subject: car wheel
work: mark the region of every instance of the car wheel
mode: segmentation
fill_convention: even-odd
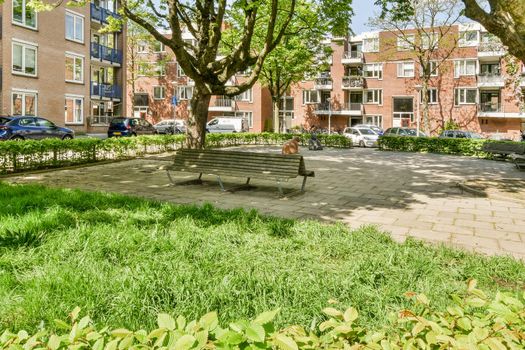
[[[360,147],[366,148],[366,146],[364,142],[365,141],[360,141],[359,144]]]
[[[18,136],[14,136],[9,140],[18,141],[23,141],[24,139],[24,137],[20,136],[16,135]]]
[[[63,136],[62,139],[63,140],[69,140],[73,139],[73,136],[68,134],[67,134]]]

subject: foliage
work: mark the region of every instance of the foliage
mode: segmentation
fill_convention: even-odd
[[[100,161],[128,159],[134,157],[157,153],[173,151],[184,146],[185,135],[157,135],[155,136],[144,136],[129,138],[112,138],[104,140],[93,138],[82,138],[70,140],[49,139],[41,140],[10,141],[0,142],[0,174],[5,173],[46,168],[51,168],[90,163]],[[290,139],[295,135],[281,135],[269,133],[237,133],[233,134],[210,134],[206,143],[206,147],[221,147],[237,145],[250,144],[279,145]],[[353,145],[342,135],[318,135],[321,142],[328,147],[340,147],[349,148]],[[307,145],[310,135],[300,135],[302,145]]]
[[[75,308],[70,314],[70,322],[55,321],[60,328],[56,333],[43,329],[31,334],[25,331],[12,332],[5,330],[0,337],[0,347],[27,349],[47,348],[52,350],[78,348],[95,349],[159,349],[172,348],[177,350],[214,348],[219,349],[280,349],[284,350],[307,349],[476,349],[486,350],[517,349],[525,348],[525,316],[524,295],[518,298],[499,292],[495,298],[490,298],[481,290],[476,288],[476,281],[468,281],[468,291],[462,295],[451,295],[452,303],[444,312],[435,311],[425,294],[408,293],[404,295],[413,300],[412,310],[402,310],[391,317],[393,325],[390,329],[377,331],[360,326],[359,314],[356,308],[350,307],[343,312],[331,306],[323,310],[326,320],[313,330],[296,325],[278,329],[274,321],[280,309],[259,314],[255,319],[237,321],[225,326],[221,325],[216,312],[210,312],[195,320],[188,320],[182,315],[175,318],[165,312],[158,315],[156,329],[131,331],[125,328],[111,329],[107,327],[98,330],[88,316],[80,317],[80,308]]]
[[[454,120],[450,119],[451,120],[447,120],[445,123],[443,130],[458,130],[460,129],[460,125],[456,122]]]
[[[386,324],[389,312],[409,307],[411,303],[400,296],[407,290],[425,294],[434,301],[436,309],[444,311],[449,303],[447,295],[462,290],[467,277],[475,277],[486,291],[523,289],[525,268],[522,262],[506,257],[489,258],[459,250],[428,245],[411,239],[400,245],[374,227],[364,227],[351,232],[344,224],[329,225],[318,222],[275,218],[242,209],[220,210],[210,205],[188,206],[149,201],[135,197],[21,185],[0,184],[0,328],[35,330],[42,327],[57,328],[53,321],[79,305],[97,324],[117,328],[154,328],[157,313],[182,314],[191,319],[215,309],[225,324],[250,317],[266,310],[282,309],[276,325],[297,324],[304,326],[316,325],[324,320],[317,315],[329,299],[339,300],[337,307],[353,305],[359,308],[361,325],[374,329]],[[177,188],[164,187],[162,193],[168,198],[183,196]],[[124,186],[131,191],[139,184],[130,175]],[[294,208],[294,217],[301,214],[302,206]],[[280,201],[266,198],[269,206]]]
[[[494,155],[482,151],[483,144],[487,142],[495,143],[496,142],[513,143],[513,141],[498,141],[482,139],[454,138],[422,137],[409,137],[387,136],[381,136],[378,143],[381,150],[412,152],[421,152],[436,153],[472,156],[491,159]]]

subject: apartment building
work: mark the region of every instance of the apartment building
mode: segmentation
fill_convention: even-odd
[[[4,115],[37,115],[80,132],[95,131],[105,131],[109,117],[121,114],[125,105],[125,97],[122,93],[122,87],[125,80],[124,57],[121,52],[125,42],[125,31],[109,34],[100,34],[99,29],[106,23],[109,16],[116,16],[116,3],[112,0],[97,1],[81,7],[67,7],[63,4],[52,10],[37,13],[28,6],[26,0],[6,0],[0,7],[2,24],[1,33],[1,61],[0,113]]]
[[[127,86],[128,94],[127,110],[129,115],[145,118],[153,122],[168,119],[188,119],[191,108],[189,103],[193,95],[194,81],[187,76],[178,64],[174,53],[159,42],[146,42],[136,47],[136,68],[137,75],[133,84],[129,82]],[[271,97],[268,89],[256,83],[252,88],[241,94],[232,98],[225,96],[212,96],[209,107],[209,120],[215,117],[222,116],[230,117],[235,116],[245,117],[250,131],[259,132],[272,129],[272,116]],[[247,76],[241,72],[232,78],[227,84],[235,85],[241,83]],[[189,32],[183,32],[184,39],[189,41],[194,40]],[[170,36],[169,32],[164,34]]]
[[[359,123],[373,124],[386,128],[397,126],[416,127],[419,115],[421,128],[423,124],[422,117],[420,69],[413,52],[393,34],[385,31],[364,33],[355,37],[334,39],[330,44],[333,50],[331,69],[313,80],[301,82],[292,88],[282,105],[283,124],[288,128],[301,126],[327,128],[337,131],[347,126]],[[505,50],[501,43],[477,24],[455,25],[448,34],[456,38],[457,45],[431,77],[429,95],[429,111],[432,133],[437,134],[447,121],[455,121],[461,128],[487,134],[500,133],[517,140],[525,127],[525,114],[516,89],[525,89],[525,80],[509,79],[506,68]],[[519,63],[521,72],[525,73],[523,64]],[[413,40],[421,40],[414,34]],[[436,57],[443,57],[437,51]]]

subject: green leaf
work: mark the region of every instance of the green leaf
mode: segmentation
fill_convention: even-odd
[[[196,341],[196,338],[190,335],[184,335],[180,338],[179,338],[175,344],[174,349],[177,350],[186,350],[191,348]]]
[[[105,350],[116,350],[119,340],[117,338],[116,340],[110,341],[110,342],[106,344]]]
[[[91,319],[90,320],[89,316],[85,316],[79,321],[78,325],[78,329],[81,330],[85,328],[90,323]]]
[[[74,321],[77,319],[79,314],[81,310],[80,307],[76,306],[70,314],[71,320]]]
[[[461,317],[457,322],[458,326],[464,330],[469,331],[472,329],[472,325],[470,319],[469,319],[465,317]]]
[[[163,313],[162,313],[158,315],[157,321],[158,325],[160,328],[164,328],[170,330],[174,330],[176,326],[176,325],[175,321],[171,315]]]
[[[486,305],[486,301],[476,297],[470,297],[466,299],[466,304],[470,306],[477,307],[482,307]]]
[[[101,337],[95,343],[92,348],[92,350],[102,350],[104,345],[104,339],[105,338]]]
[[[491,350],[505,350],[508,348],[497,338],[492,337],[485,340],[484,343],[489,346]]]
[[[199,322],[203,328],[207,328],[209,330],[213,330],[217,327],[218,323],[218,316],[216,312],[210,312],[201,317],[201,318]]]
[[[275,343],[280,349],[285,350],[298,350],[298,346],[294,340],[282,334],[278,334],[275,338]]]
[[[351,322],[357,319],[358,318],[358,314],[357,310],[351,307],[346,310],[343,316],[345,321],[347,322]]]
[[[251,325],[246,328],[246,337],[250,340],[254,341],[255,342],[263,342],[265,339],[265,331],[264,329],[261,325],[253,323]]]
[[[337,309],[328,307],[322,310],[323,312],[324,313],[329,316],[338,318],[342,318],[343,316],[342,312],[341,312],[338,310]]]
[[[61,339],[56,335],[52,334],[50,337],[47,345],[50,350],[55,350],[59,348],[61,343]]]
[[[131,334],[132,334],[132,332],[126,329],[120,328],[122,329],[116,329],[112,331],[111,330],[111,335],[114,337],[118,338],[122,338],[127,336]]]
[[[257,324],[262,325],[272,322],[280,311],[280,309],[275,309],[275,310],[267,312],[262,312],[264,313],[259,314],[253,322],[253,323]]]

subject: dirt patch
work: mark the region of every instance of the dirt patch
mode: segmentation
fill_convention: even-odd
[[[474,192],[486,197],[495,198],[506,199],[525,203],[525,179],[473,179],[465,181],[461,184]]]

